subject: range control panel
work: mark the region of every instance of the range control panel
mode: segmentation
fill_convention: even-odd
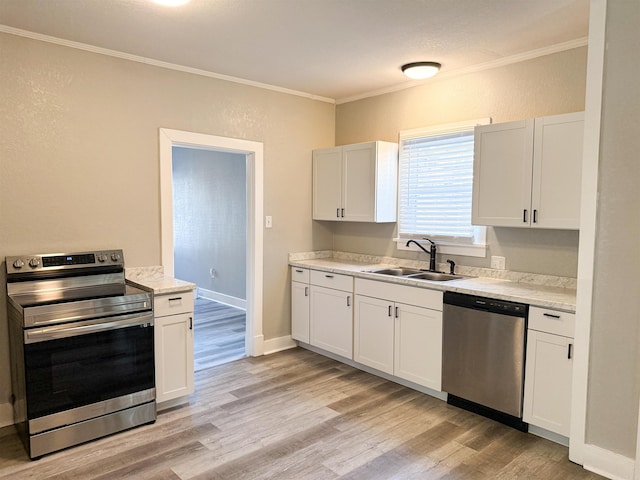
[[[56,254],[43,254],[12,256],[6,256],[6,269],[7,275],[29,272],[45,271],[80,268],[98,268],[102,266],[115,266],[124,267],[124,261],[122,249],[112,250],[64,254],[60,253]]]

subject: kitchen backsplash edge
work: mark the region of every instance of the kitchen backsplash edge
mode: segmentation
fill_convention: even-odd
[[[478,277],[492,278],[526,284],[561,288],[576,289],[577,285],[577,278],[548,275],[477,267],[470,267],[462,265],[456,265],[455,270],[457,274]],[[428,261],[411,260],[392,257],[323,250],[324,251],[293,253],[289,253],[289,262],[331,258],[337,260],[342,260],[367,264],[375,264],[394,265],[413,268],[428,269],[429,265]],[[437,270],[448,272],[450,266],[446,263],[438,263]]]

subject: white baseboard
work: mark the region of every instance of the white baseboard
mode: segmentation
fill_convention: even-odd
[[[632,459],[594,445],[586,444],[584,447],[584,462],[583,467],[588,470],[613,480],[634,480],[634,475],[635,461]]]
[[[197,292],[198,297],[204,298],[228,305],[234,307],[246,310],[247,306],[246,300],[224,294],[206,289],[198,287]]]
[[[0,403],[0,428],[14,424],[13,413],[13,406],[9,403]]]
[[[290,335],[286,336],[269,339],[264,341],[264,354],[266,355],[289,349],[297,347],[297,343],[294,341]]]

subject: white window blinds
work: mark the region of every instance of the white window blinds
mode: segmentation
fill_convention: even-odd
[[[473,122],[437,130],[414,130],[400,133],[399,200],[399,235],[403,238],[422,236],[443,237],[471,242],[474,238],[474,228],[471,224],[474,140],[474,126],[480,122]]]

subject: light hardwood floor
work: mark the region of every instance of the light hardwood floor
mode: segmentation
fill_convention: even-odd
[[[194,308],[194,357],[195,371],[197,371],[241,358],[245,356],[246,311],[202,298],[196,298]]]
[[[298,348],[263,357],[247,358],[196,372],[196,390],[188,404],[159,414],[157,422],[44,457],[40,461],[30,462],[11,429],[5,428],[0,435],[0,479],[266,479],[403,479],[497,479],[568,480],[601,478],[568,461],[566,448],[448,405],[444,402],[305,350]]]

